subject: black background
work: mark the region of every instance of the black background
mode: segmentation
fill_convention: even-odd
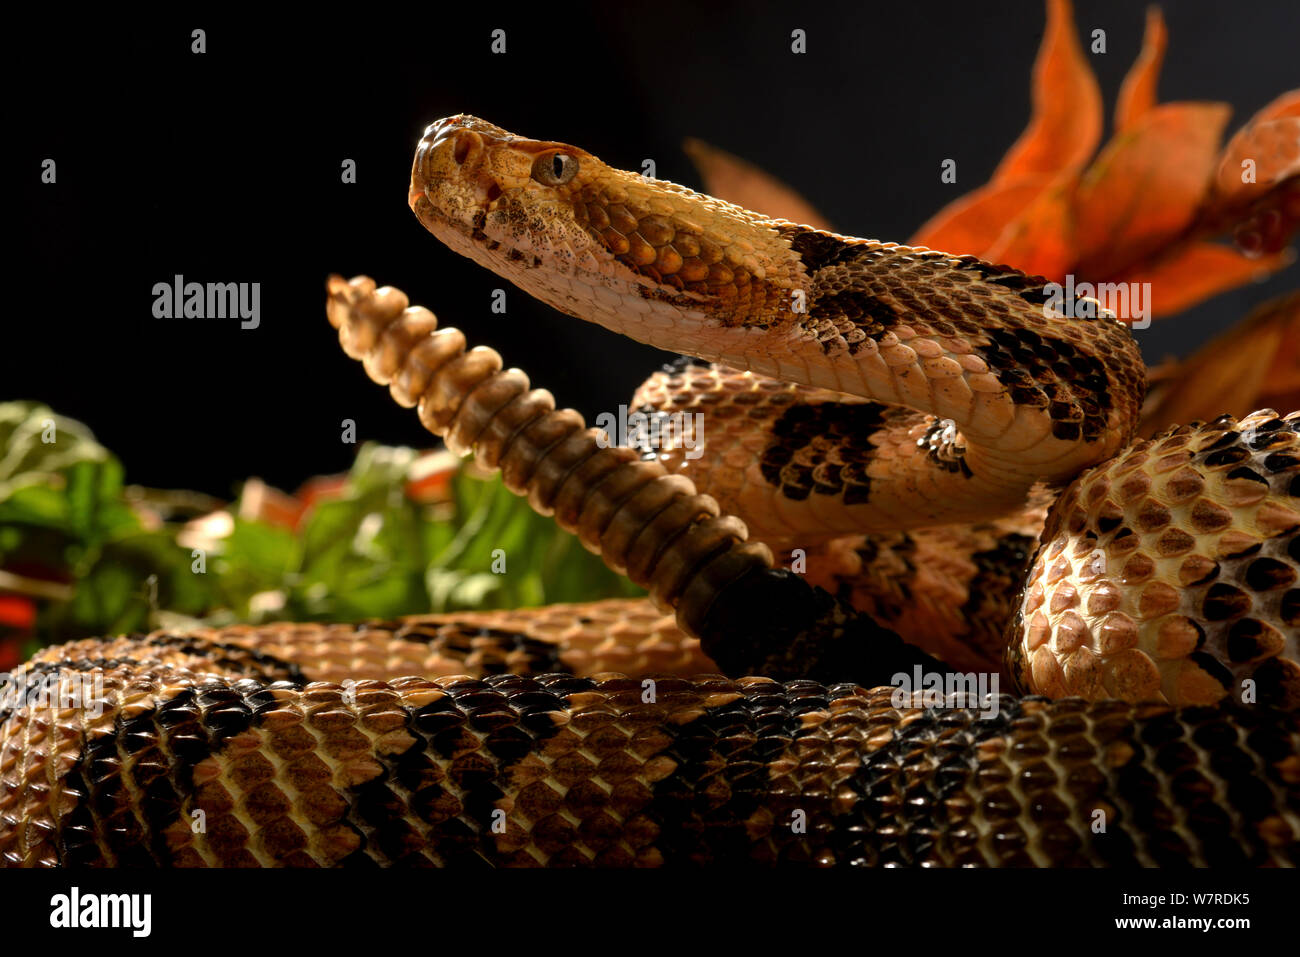
[[[499,4],[405,4],[390,11],[368,5],[242,14],[190,11],[144,15],[127,8],[98,24],[51,7],[8,38],[10,182],[19,184],[0,358],[0,398],[33,398],[86,422],[126,462],[128,481],[230,495],[249,474],[291,489],[311,474],[346,469],[356,448],[340,441],[342,419],[355,419],[359,439],[430,446],[432,439],[340,350],[322,312],[326,274],[364,272],[400,288],[516,365],[589,417],[616,408],[663,355],[546,308],[511,287],[506,316],[490,313],[490,292],[503,281],[442,247],[415,220],[404,203],[413,146],[429,121],[464,110],[520,133],[574,143],[625,169],[654,158],[660,178],[701,185],[679,144],[692,134],[741,155],[795,186],[849,234],[902,241],[946,202],[982,184],[1029,119],[1030,73],[1045,21],[1041,4],[1027,2],[818,5],[532,3],[513,11]],[[1230,130],[1300,79],[1295,46],[1300,20],[1295,2],[1166,2],[1171,42],[1160,84],[1161,100],[1224,100],[1235,108]],[[237,320],[160,320],[152,318],[152,285],[180,273],[192,281],[262,282],[261,328],[243,331]],[[1227,294],[1139,334],[1148,359],[1187,351],[1297,281],[1295,265],[1268,282]],[[1107,31],[1107,53],[1088,56],[1101,81],[1108,116],[1121,80],[1140,48],[1144,19],[1141,3],[1081,2],[1075,18],[1084,40],[1096,26]],[[959,163],[956,186],[939,182],[939,163],[950,156]],[[40,184],[40,162],[57,160],[58,185]],[[506,29],[507,55],[490,53],[491,30]],[[790,53],[790,32],[807,30],[807,55]],[[207,30],[207,54],[189,52],[194,27]],[[358,163],[357,185],[339,182],[345,157]]]

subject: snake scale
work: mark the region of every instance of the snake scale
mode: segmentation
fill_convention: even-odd
[[[455,451],[466,453],[649,592],[651,599],[338,625],[288,623],[81,641],[40,651],[17,675],[51,693],[0,707],[0,861],[7,865],[308,866],[790,864],[819,865],[1291,865],[1300,859],[1300,412],[1195,423],[1134,444],[1145,371],[1129,331],[1112,318],[1068,319],[1046,307],[1045,280],[966,256],[850,238],[762,216],[681,187],[614,169],[574,146],[519,137],[469,115],[429,126],[414,157],[409,204],[436,237],[557,309],[689,357],[651,378],[633,402],[652,422],[682,412],[698,431],[658,445],[613,446],[499,357],[372,280],[330,278],[328,313],[345,350]],[[895,673],[950,676],[948,665],[999,671],[1023,694],[960,700],[892,687]],[[69,706],[65,687],[92,677],[103,684],[99,709]],[[809,561],[804,576],[783,567],[799,554]]]

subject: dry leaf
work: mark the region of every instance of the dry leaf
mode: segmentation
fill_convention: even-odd
[[[1215,182],[1215,204],[1225,205],[1249,202],[1261,196],[1282,180],[1300,174],[1300,89],[1283,95],[1263,109],[1234,135],[1223,152]],[[1243,182],[1243,162],[1253,162],[1253,183]]]
[[[1273,408],[1283,413],[1300,410],[1300,291],[1272,302],[1276,312],[1272,321],[1282,326],[1283,330],[1275,352],[1273,362],[1265,376],[1258,399],[1259,407]]]
[[[1115,132],[1122,132],[1130,128],[1156,106],[1158,81],[1167,44],[1167,31],[1160,8],[1148,7],[1145,33],[1142,50],[1124,80],[1118,96],[1115,117]]]
[[[1054,280],[1062,280],[1071,269],[1073,246],[1073,219],[1072,210],[1075,181],[1072,175],[1064,174],[1053,185],[1042,191],[1018,218],[1006,227],[998,241],[986,250],[984,257],[996,263],[1007,263],[1030,275],[1038,275]]]
[[[1080,181],[1075,203],[1076,273],[1090,279],[1109,277],[1145,259],[1179,236],[1193,221],[1216,166],[1220,136],[1231,109],[1220,103],[1173,103],[1154,108],[1131,128],[1111,141]]]
[[[1300,320],[1300,291],[1265,303],[1240,324],[1207,344],[1180,365],[1175,373],[1149,397],[1139,432],[1148,437],[1171,425],[1199,420],[1208,421],[1226,412],[1241,417],[1259,408],[1271,407],[1285,414],[1300,407]]]
[[[1114,281],[1124,283],[1151,283],[1149,303],[1153,317],[1171,315],[1213,296],[1251,281],[1261,281],[1273,272],[1289,264],[1294,257],[1285,252],[1262,257],[1250,257],[1231,247],[1208,242],[1199,242],[1179,249],[1172,257],[1156,262],[1152,266],[1119,275]]]
[[[1053,175],[1067,170],[1076,171],[1084,165],[1096,149],[1102,131],[1102,107],[1099,87],[1078,40],[1071,3],[1067,0],[1049,0],[1047,27],[1034,68],[1033,83],[1034,113],[1027,129],[1005,155],[990,182],[1004,184],[1031,175]]]
[[[997,241],[1010,222],[1014,221],[1050,182],[1047,176],[1031,176],[1006,184],[988,184],[947,205],[917,232],[910,241],[912,245],[925,246],[957,254],[981,255]]]
[[[684,142],[684,149],[700,174],[706,193],[772,218],[784,219],[822,229],[831,229],[829,221],[795,191],[781,181],[742,159],[693,137]]]

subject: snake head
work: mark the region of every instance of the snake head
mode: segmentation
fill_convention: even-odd
[[[801,268],[784,238],[761,216],[678,185],[609,166],[587,151],[563,143],[520,137],[476,117],[459,114],[428,126],[415,153],[409,195],[410,206],[425,227],[451,248],[499,274],[556,308],[652,345],[686,351],[711,359],[727,350],[718,343],[719,326],[771,325],[782,312]]]
[[[521,138],[474,116],[458,115],[430,124],[419,144],[412,169],[408,203],[424,226],[450,247],[503,275],[540,266],[543,256],[550,268],[571,270],[579,258],[595,253],[595,241],[574,222],[573,202],[603,163],[583,150],[565,144]]]

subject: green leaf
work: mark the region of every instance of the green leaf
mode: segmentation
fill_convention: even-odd
[[[433,506],[412,502],[404,493],[418,451],[369,443],[360,448],[341,498],[316,502],[298,532],[265,522],[237,518],[200,575],[191,570],[191,549],[176,542],[181,524],[155,520],[147,530],[124,494],[122,465],[79,423],[58,416],[38,402],[0,403],[0,568],[10,562],[76,585],[71,601],[45,600],[38,613],[38,633],[47,641],[155,627],[161,622],[230,622],[267,616],[325,620],[384,618],[429,611],[524,606],[640,593],[503,486],[498,476],[482,481],[463,468],[450,478],[451,501]]]
[[[66,482],[65,493],[68,505],[68,530],[88,541],[98,541],[108,537],[124,527],[125,517],[131,515],[121,504],[123,468],[115,458],[109,457],[99,462],[78,461],[63,472]]]
[[[208,566],[219,575],[218,590],[227,604],[246,613],[250,599],[260,592],[273,591],[283,586],[290,575],[297,572],[301,558],[301,544],[291,530],[261,522],[236,519],[233,531],[224,541],[222,553]]]
[[[340,585],[344,566],[352,552],[352,547],[360,522],[360,509],[354,500],[319,502],[307,517],[303,532],[303,557],[302,576],[304,581],[320,582],[333,589]]]
[[[7,402],[0,404],[0,471],[0,501],[7,497],[6,485],[32,473],[46,475],[58,472],[80,462],[101,463],[112,457],[97,441],[85,426],[74,420],[55,415],[49,407],[36,402]]]
[[[61,529],[66,527],[69,510],[65,489],[67,484],[60,479],[57,484],[28,484],[12,483],[8,488],[9,495],[0,502],[0,522],[17,525],[21,524],[40,525]]]

